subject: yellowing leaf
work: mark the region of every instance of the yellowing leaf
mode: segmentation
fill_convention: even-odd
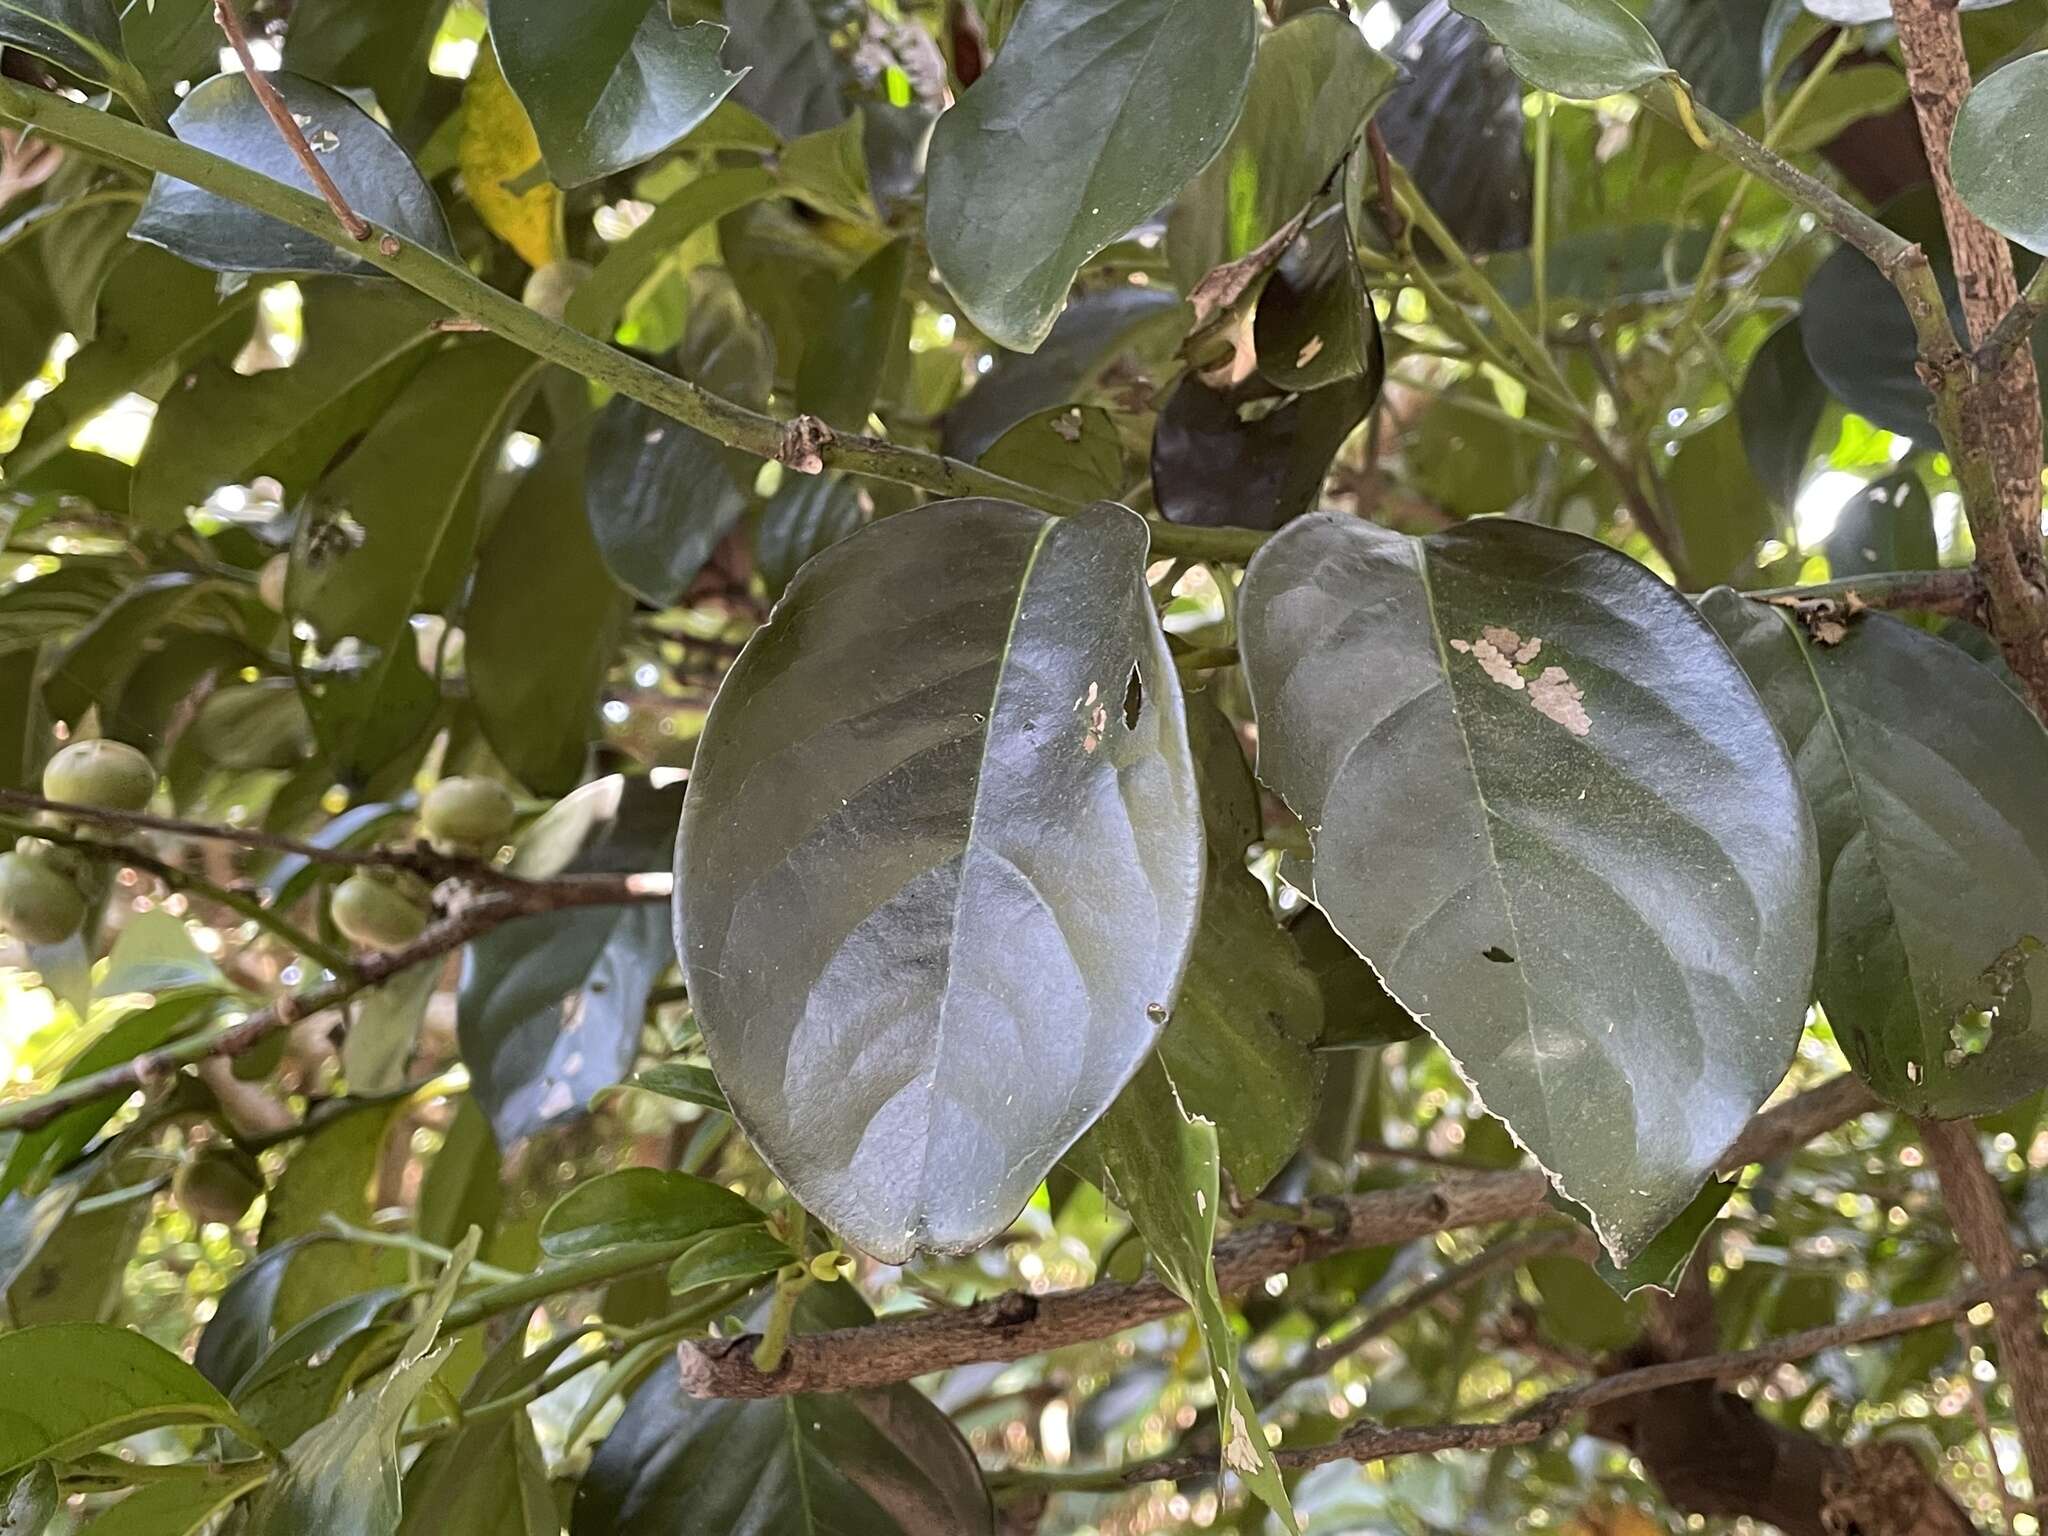
[[[463,122],[457,161],[471,202],[488,227],[536,269],[563,257],[560,189],[544,178],[518,194],[508,188],[539,166],[541,151],[525,110],[507,84],[493,48],[482,48],[465,88]]]

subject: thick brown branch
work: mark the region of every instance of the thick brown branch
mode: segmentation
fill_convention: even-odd
[[[2028,1273],[2010,1231],[2002,1195],[1983,1160],[1975,1132],[1968,1122],[1919,1121],[1919,1136],[1939,1179],[1950,1222],[1981,1281],[1995,1285],[2017,1272]],[[1994,1330],[1999,1346],[1999,1368],[2010,1388],[2016,1425],[2036,1488],[2041,1490],[2048,1467],[2048,1347],[2044,1347],[2039,1307],[2033,1295],[2010,1294],[1995,1310]]]
[[[214,0],[214,16],[236,55],[256,97],[288,147],[352,240],[366,241],[372,232],[370,224],[353,210],[316,155],[297,120],[265,74],[258,68],[232,0]]]
[[[1366,1423],[1323,1445],[1281,1448],[1276,1454],[1281,1467],[1294,1470],[1340,1460],[1369,1461],[1442,1450],[1482,1449],[1537,1442],[1574,1417],[1605,1404],[1690,1383],[1710,1382],[1733,1383],[1758,1376],[1781,1364],[1850,1345],[1873,1342],[1953,1320],[1989,1298],[2032,1296],[2048,1283],[2048,1273],[2028,1269],[1947,1297],[1871,1314],[1863,1318],[1783,1336],[1756,1349],[1642,1366],[1549,1394],[1506,1421],[1392,1428]],[[1122,1474],[1128,1483],[1181,1479],[1214,1471],[1210,1457],[1143,1463]]]
[[[668,900],[672,878],[666,874],[578,875],[502,887],[469,901],[401,948],[362,955],[352,976],[279,998],[236,1022],[190,1035],[116,1066],[68,1081],[42,1094],[0,1106],[0,1131],[37,1129],[72,1108],[161,1083],[183,1067],[211,1057],[233,1057],[246,1053],[267,1037],[343,1003],[356,994],[421,963],[441,957],[514,918],[570,908]]]
[[[1149,1280],[1128,1284],[1114,1282],[1042,1296],[1013,1292],[965,1308],[792,1338],[779,1370],[765,1374],[751,1363],[757,1336],[691,1341],[678,1349],[684,1390],[698,1397],[752,1398],[883,1386],[965,1364],[1022,1359],[1080,1341],[1101,1338],[1183,1310],[1183,1301],[1163,1284]],[[1316,1203],[1317,1224],[1265,1223],[1235,1232],[1216,1246],[1217,1277],[1223,1291],[1240,1291],[1308,1261],[1365,1247],[1410,1241],[1442,1231],[1554,1216],[1547,1179],[1540,1172],[1509,1172],[1443,1180],[1414,1187],[1335,1198]],[[1867,1090],[1847,1079],[1839,1079],[1757,1116],[1720,1162],[1724,1172],[1784,1155],[1840,1122],[1875,1106]]]

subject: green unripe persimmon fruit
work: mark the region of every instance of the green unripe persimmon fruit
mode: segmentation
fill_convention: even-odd
[[[482,850],[495,850],[510,832],[517,814],[512,796],[500,783],[483,777],[461,776],[442,779],[427,792],[419,813],[422,829],[435,843]]]
[[[75,881],[41,857],[16,851],[0,856],[0,925],[28,944],[47,945],[59,944],[79,930],[86,915],[86,902]]]
[[[44,768],[41,787],[46,798],[64,803],[125,812],[140,812],[147,807],[157,788],[157,773],[149,758],[133,747],[113,740],[95,739],[72,743],[58,752]]]
[[[563,319],[569,300],[591,274],[592,268],[586,263],[572,259],[564,259],[545,264],[530,274],[523,288],[522,301],[528,308],[559,322]]]
[[[426,927],[430,916],[423,897],[415,895],[417,881],[409,886],[365,872],[347,877],[334,891],[330,911],[337,929],[354,944],[371,949],[386,950],[400,947],[419,937]]]
[[[180,1165],[173,1177],[172,1192],[177,1204],[196,1224],[213,1222],[231,1226],[242,1218],[266,1187],[259,1164],[245,1153],[226,1147],[211,1146],[201,1149]]]

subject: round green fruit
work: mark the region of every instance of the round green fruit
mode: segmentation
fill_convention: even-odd
[[[76,742],[60,750],[43,769],[42,787],[45,797],[62,803],[126,812],[140,812],[148,806],[157,788],[157,773],[149,758],[135,748],[116,741],[97,739]]]
[[[366,948],[386,950],[400,947],[419,937],[426,927],[430,916],[424,904],[394,882],[378,879],[368,874],[356,874],[344,880],[334,891],[330,910],[337,929],[353,943]]]
[[[231,1226],[241,1219],[266,1187],[259,1164],[247,1154],[225,1147],[209,1146],[198,1151],[180,1165],[173,1177],[172,1192],[178,1206],[197,1224],[215,1222]]]
[[[38,855],[13,852],[0,856],[0,925],[26,943],[41,945],[59,944],[79,930],[86,916],[86,903],[75,882]]]
[[[563,320],[569,300],[591,274],[592,268],[585,263],[571,258],[548,263],[534,270],[527,279],[522,294],[522,302],[529,308],[556,321]]]
[[[497,781],[479,777],[452,777],[441,780],[425,795],[420,814],[421,827],[434,842],[472,849],[495,850],[510,832],[517,814],[511,794]]]

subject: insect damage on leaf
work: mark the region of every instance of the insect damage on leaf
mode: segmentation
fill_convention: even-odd
[[[1478,640],[1453,639],[1449,644],[1454,651],[1472,657],[1491,680],[1513,692],[1526,692],[1533,707],[1575,735],[1589,734],[1591,721],[1583,705],[1583,692],[1562,666],[1550,665],[1532,677],[1526,670],[1536,662],[1544,648],[1541,637],[1524,638],[1506,626],[1486,626]]]
[[[2045,946],[2035,935],[2024,935],[2000,953],[1979,976],[1977,990],[1958,1010],[1949,1030],[1950,1049],[1944,1054],[1944,1064],[1953,1069],[1988,1049],[2016,988],[2024,986],[2026,966]],[[2015,1027],[2024,1028],[2031,1014],[2030,1005],[2014,1010]]]
[[[1228,1381],[1219,1381],[1219,1395],[1225,1395],[1228,1406],[1228,1432],[1222,1452],[1222,1459],[1228,1469],[1241,1475],[1256,1473],[1260,1469],[1261,1460],[1243,1415],[1236,1402],[1227,1398]]]
[[[1867,603],[1852,591],[1839,598],[1804,598],[1793,596],[1766,598],[1766,602],[1789,611],[1813,643],[1823,647],[1836,646],[1847,636],[1849,625],[1867,611]]]

